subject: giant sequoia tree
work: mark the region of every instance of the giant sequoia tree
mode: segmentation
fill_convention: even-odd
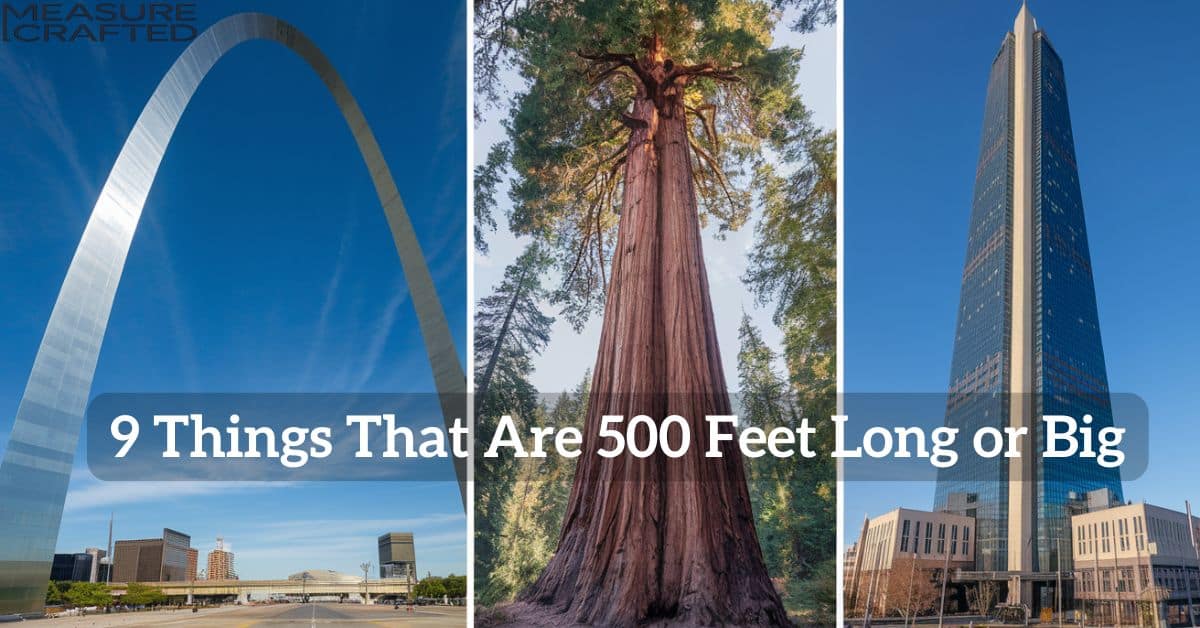
[[[771,45],[781,3],[750,0],[476,0],[476,60],[479,100],[493,99],[508,67],[524,80],[508,121],[508,159],[488,162],[512,167],[510,230],[536,238],[554,252],[563,278],[553,296],[565,316],[578,326],[601,309],[604,315],[585,424],[585,439],[555,556],[513,610],[523,622],[578,622],[611,625],[646,623],[781,625],[788,619],[769,579],[756,534],[742,461],[731,446],[722,458],[706,458],[704,416],[731,412],[716,336],[701,241],[701,227],[712,222],[718,232],[742,227],[753,203],[748,174],[764,166],[770,153],[813,131],[793,85],[799,52]],[[604,414],[687,417],[694,437],[689,454],[680,459],[594,456],[601,443],[595,428]],[[810,9],[832,6],[823,0],[804,4]]]

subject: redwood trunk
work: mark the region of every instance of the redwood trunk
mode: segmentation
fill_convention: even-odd
[[[653,52],[640,66],[655,82],[640,91],[627,121],[631,129],[617,245],[585,425],[585,438],[556,553],[539,579],[512,609],[529,621],[625,626],[639,624],[717,625],[788,625],[787,615],[767,573],[758,541],[742,461],[735,447],[726,447],[723,459],[708,458],[706,415],[731,414],[706,276],[680,79],[664,81],[672,65]],[[663,457],[603,459],[593,452],[612,443],[597,437],[601,416],[646,414],[659,421],[670,414],[681,414],[691,425],[692,443],[686,456],[671,461]]]

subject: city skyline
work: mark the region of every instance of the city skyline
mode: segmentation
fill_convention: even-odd
[[[289,390],[328,386],[335,390],[432,390],[432,381],[402,276],[367,175],[332,101],[308,68],[284,52],[248,44],[260,58],[220,64],[191,105],[206,112],[185,117],[152,191],[117,300],[93,390]],[[21,122],[6,156],[17,181],[37,182],[67,175],[68,186],[5,186],[4,237],[0,249],[5,310],[15,313],[0,329],[11,356],[1,367],[0,402],[12,418],[40,333],[89,208],[134,115],[182,45],[151,54],[134,44],[56,49],[43,56],[8,47],[0,53],[0,69],[18,94],[3,111]],[[117,537],[142,538],[165,524],[188,528],[198,539],[268,530],[312,549],[307,561],[293,566],[285,543],[260,543],[239,562],[244,573],[277,573],[321,566],[350,572],[360,557],[344,558],[363,529],[363,556],[370,556],[377,532],[411,521],[430,537],[428,567],[437,572],[465,572],[465,517],[453,483],[255,485],[244,483],[101,483],[90,477],[78,448],[58,551],[105,545],[108,513],[118,510]],[[465,343],[463,214],[465,98],[458,79],[464,59],[461,7],[436,8],[405,38],[371,24],[386,23],[387,7],[363,5],[356,13],[261,1],[246,8],[281,12],[325,46],[359,99],[373,125],[410,207],[422,208],[412,217],[445,303],[459,304],[449,312],[460,361]],[[446,53],[432,60],[432,81],[404,91],[425,98],[418,104],[393,98],[394,87],[365,85],[386,71],[386,63],[360,61],[366,41],[402,52],[413,46]],[[108,106],[86,106],[83,95],[51,85],[94,84]],[[396,105],[423,115],[434,125],[380,112]],[[247,92],[246,106],[231,106],[222,90]],[[22,147],[52,146],[45,156],[29,160]],[[424,504],[419,518],[407,507],[397,517],[396,501]],[[304,219],[295,225],[279,225],[280,211]],[[240,150],[217,159],[217,152],[236,140]],[[205,25],[225,14],[203,10],[199,18]],[[6,442],[11,419],[0,420],[0,442]],[[349,530],[350,542],[329,535],[336,529]],[[222,222],[242,225],[241,233],[222,229]],[[16,226],[19,207],[32,218]],[[278,504],[267,512],[256,506],[265,500]],[[295,156],[277,160],[282,146]],[[317,184],[296,187],[297,176]],[[319,157],[303,146],[322,145]],[[315,342],[296,343],[303,333]]]

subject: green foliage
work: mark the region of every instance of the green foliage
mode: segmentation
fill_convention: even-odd
[[[63,589],[63,598],[66,603],[78,607],[96,606],[101,607],[112,605],[113,597],[108,586],[103,583],[75,582],[73,583],[60,583],[60,585],[67,585],[70,587]]]
[[[161,604],[166,601],[166,597],[161,589],[135,582],[127,583],[125,594],[119,597],[122,604],[134,606],[149,606]]]
[[[530,458],[520,459],[518,475],[503,513],[504,518],[500,530],[500,540],[503,550],[487,580],[487,588],[480,593],[480,602],[489,604],[512,599],[519,591],[533,582],[548,562],[554,550],[552,542],[554,532],[546,530],[539,525],[537,511],[547,505],[542,491],[543,485],[539,477],[542,460]]]
[[[835,539],[831,531],[836,529],[836,467],[830,455],[833,445],[833,431],[825,421],[810,421],[809,425],[817,430],[808,442],[815,458],[806,459],[797,454],[790,458],[764,457],[746,460],[748,484],[760,543],[771,578],[783,582],[785,607],[808,622],[821,624],[834,620],[836,605],[836,577],[828,568],[836,565]],[[776,356],[747,317],[743,317],[740,332],[741,347],[738,355],[741,413],[747,424],[768,430],[778,427],[799,427],[803,416],[820,417],[831,408],[831,399],[823,397],[801,398],[774,368]]]
[[[786,585],[785,595],[789,608],[798,610],[798,615],[808,623],[819,625],[835,625],[838,590],[836,572],[837,557],[831,557],[818,564],[812,571],[811,576],[803,580],[789,580]]]
[[[788,367],[790,384],[797,394],[815,397],[830,397],[836,390],[835,356],[836,342],[836,287],[837,269],[836,246],[836,135],[830,131],[796,137],[789,141],[784,155],[799,168],[788,176],[781,175],[770,165],[761,166],[755,174],[763,201],[763,216],[756,229],[756,241],[751,253],[749,269],[743,279],[762,305],[774,303],[774,322],[784,331],[784,355]]]
[[[475,317],[476,409],[476,515],[475,538],[477,573],[490,575],[499,554],[500,537],[506,502],[510,495],[517,471],[516,461],[510,457],[486,458],[482,456],[494,434],[499,418],[506,413],[519,421],[531,421],[540,410],[537,392],[528,380],[532,370],[532,358],[543,350],[549,340],[550,328],[554,319],[542,313],[540,304],[547,296],[540,279],[549,260],[535,244],[527,248],[505,272],[505,278],[492,294],[480,300]]]
[[[447,595],[451,598],[465,598],[467,591],[467,584],[466,575],[458,576],[451,574],[442,579]]]
[[[811,32],[819,25],[832,25],[836,23],[837,13],[837,0],[775,0],[774,3],[777,8],[782,8],[794,6],[799,8],[800,14],[791,25],[792,30],[799,32]]]
[[[477,602],[487,606],[511,600],[524,589],[533,583],[553,555],[569,495],[576,461],[552,454],[545,458],[523,458],[516,463],[517,472],[511,484],[507,485],[503,509],[495,514],[500,520],[489,523],[498,530],[496,542],[500,550],[487,572],[476,569]],[[584,420],[591,374],[587,374],[574,392],[557,395],[540,406],[536,415],[537,425],[561,428],[569,426],[581,427]],[[533,445],[530,437],[525,446]]]
[[[70,588],[71,582],[61,582],[49,581],[47,586],[46,605],[60,605],[65,602],[64,591]]]
[[[414,586],[414,594],[419,597],[428,598],[441,598],[449,593],[442,577],[431,576],[423,579]]]
[[[475,186],[474,199],[475,222],[474,229],[474,244],[477,251],[486,255],[489,251],[485,234],[496,231],[497,223],[494,215],[497,205],[497,189],[503,180],[504,170],[509,158],[508,143],[502,142],[493,146],[489,152],[486,162],[476,167],[474,177]]]
[[[512,209],[508,224],[514,234],[531,236],[547,244],[563,277],[553,296],[567,320],[578,328],[603,307],[620,205],[629,132],[621,118],[641,88],[630,63],[614,63],[609,55],[646,56],[656,37],[674,67],[710,67],[684,85],[694,183],[702,222],[714,221],[720,232],[741,228],[749,216],[755,182],[751,174],[763,167],[772,151],[784,150],[790,138],[811,128],[809,114],[798,97],[794,80],[802,52],[773,45],[772,32],[782,14],[780,6],[795,4],[817,16],[827,15],[814,5],[830,6],[828,0],[792,2],[753,0],[537,0],[519,3],[496,0],[476,1],[476,52],[477,102],[500,102],[501,72],[509,67],[521,77],[507,122]],[[487,177],[479,189],[497,189]]]
[[[499,382],[498,388],[505,390],[518,390],[520,382],[530,370],[528,358],[541,352],[549,341],[549,332],[555,319],[542,313],[540,303],[547,295],[540,278],[550,261],[539,245],[531,245],[506,269],[504,278],[490,295],[480,300],[475,318],[476,391],[481,402],[486,402],[494,383]]]
[[[773,321],[784,333],[783,359],[787,367],[786,381],[770,370],[776,356],[746,319],[743,323],[738,373],[752,423],[765,427],[780,426],[779,417],[809,416],[818,419],[836,414],[836,136],[831,132],[804,132],[787,139],[782,157],[796,169],[785,176],[769,163],[759,167],[755,174],[763,209],[744,281],[763,305],[774,305]],[[761,544],[772,576],[785,579],[785,605],[806,620],[820,624],[832,620],[836,606],[836,547],[832,530],[836,530],[836,466],[829,454],[833,448],[833,429],[826,420],[810,422],[819,431],[809,440],[817,456],[812,459],[757,459],[747,465]]]

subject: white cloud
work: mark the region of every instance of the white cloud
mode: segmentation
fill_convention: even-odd
[[[63,116],[53,81],[42,72],[26,63],[19,62],[11,51],[11,46],[0,47],[0,77],[14,89],[18,107],[28,126],[39,130],[46,136],[65,162],[81,190],[87,190],[94,187],[87,170],[83,165],[74,135]]]
[[[161,482],[145,481],[123,482],[106,482],[98,480],[86,470],[76,469],[72,474],[64,511],[71,513],[93,509],[148,502],[163,502],[198,496],[222,494],[238,491],[264,491],[277,489],[290,485],[282,482],[215,482],[201,481]]]

